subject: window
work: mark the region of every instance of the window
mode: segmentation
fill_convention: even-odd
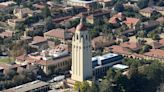
[[[83,35],[81,35],[81,38],[83,38]]]
[[[78,41],[78,34],[76,34],[76,38]]]

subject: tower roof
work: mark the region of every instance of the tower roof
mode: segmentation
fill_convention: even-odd
[[[77,25],[76,30],[77,31],[85,31],[87,28],[84,23],[84,18],[83,16],[80,20],[80,23]]]

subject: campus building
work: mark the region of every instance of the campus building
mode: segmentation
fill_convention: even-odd
[[[123,57],[121,55],[112,53],[107,53],[107,54],[100,56],[98,56],[92,57],[92,63],[93,73],[94,77],[99,78],[97,77],[101,77],[105,75],[106,75],[106,73],[109,69],[111,67],[115,64],[123,62],[122,61]]]
[[[4,92],[47,92],[49,89],[49,84],[45,82],[38,80],[31,82],[18,86],[5,90]]]

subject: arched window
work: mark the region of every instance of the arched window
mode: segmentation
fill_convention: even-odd
[[[81,35],[81,38],[83,38],[83,35]]]
[[[78,34],[76,34],[76,38],[78,41]]]
[[[86,39],[87,41],[88,37],[86,34]]]

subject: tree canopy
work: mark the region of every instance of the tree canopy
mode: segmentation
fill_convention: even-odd
[[[157,61],[149,60],[144,60],[132,59],[126,58],[123,63],[131,67],[128,69],[128,73],[125,75],[122,74],[122,71],[111,69],[108,70],[107,73],[106,77],[104,78],[100,84],[93,84],[92,86],[88,86],[90,85],[84,83],[80,84],[81,83],[75,83],[76,85],[76,90],[78,85],[78,88],[80,88],[80,92],[155,92],[159,89],[157,88],[160,87],[164,80],[164,64],[161,63]],[[83,84],[85,84],[85,87],[81,86],[79,86]],[[83,88],[83,91],[81,91],[81,88]],[[90,90],[92,89],[93,91]],[[85,88],[85,91],[84,90]],[[94,89],[96,90],[93,90]]]
[[[139,0],[137,4],[139,8],[144,9],[142,8],[146,8],[148,6],[149,0]]]

